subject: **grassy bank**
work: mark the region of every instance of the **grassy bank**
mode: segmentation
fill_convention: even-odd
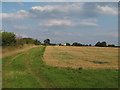
[[[38,47],[36,45],[28,44],[24,44],[22,47],[21,45],[15,46],[8,46],[2,47],[2,57],[10,56],[15,54],[21,52],[28,50],[34,47]]]
[[[26,47],[30,47],[34,45],[28,44],[24,44],[26,45],[21,46],[23,45],[13,46],[3,46],[2,49],[2,54],[7,53],[5,52],[13,51],[26,48]]]
[[[3,88],[96,88],[114,88],[118,86],[118,81],[117,83],[118,77],[118,70],[107,69],[101,70],[94,70],[80,69],[82,68],[76,69],[66,68],[54,67],[45,65],[45,62],[43,62],[43,56],[45,49],[44,45],[39,47],[36,47],[31,49],[27,51],[21,52],[11,56],[5,57],[3,59]]]

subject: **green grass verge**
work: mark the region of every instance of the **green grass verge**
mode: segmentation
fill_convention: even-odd
[[[48,66],[43,62],[43,56],[45,49],[45,47],[40,46],[42,47],[37,47],[24,52],[18,53],[13,56],[6,57],[2,59],[3,61],[3,88],[117,88],[118,86],[118,70],[107,69],[101,70],[92,70],[78,69],[64,68]]]

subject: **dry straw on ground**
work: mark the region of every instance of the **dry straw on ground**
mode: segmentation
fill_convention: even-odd
[[[104,47],[78,47],[62,46],[48,46],[45,51],[44,56],[44,60],[47,65],[57,66],[62,67],[67,67],[78,68],[95,69],[110,69],[108,68],[114,69],[118,69],[118,48]]]

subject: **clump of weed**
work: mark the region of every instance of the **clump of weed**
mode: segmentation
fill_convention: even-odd
[[[82,70],[84,68],[80,67],[79,66],[78,70]]]
[[[47,69],[50,69],[50,67],[47,67]]]
[[[59,67],[55,66],[54,68],[57,69]]]
[[[72,70],[72,68],[71,67],[67,67],[67,70]]]
[[[106,62],[96,61],[90,61],[97,64],[101,64],[108,63],[110,62]]]

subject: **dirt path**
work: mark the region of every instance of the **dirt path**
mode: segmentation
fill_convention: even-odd
[[[3,54],[2,53],[2,58],[7,57],[5,56],[10,56],[20,52],[26,51],[32,48],[37,47],[39,46],[27,46],[29,47],[25,47],[25,48],[12,51],[7,52]],[[0,58],[1,58],[1,57],[0,56]]]

